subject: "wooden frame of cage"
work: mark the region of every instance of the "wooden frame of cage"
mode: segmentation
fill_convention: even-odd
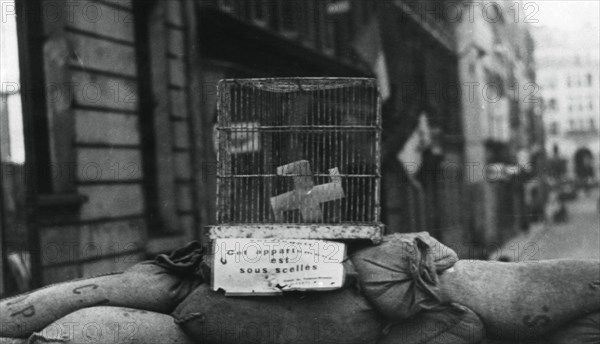
[[[222,80],[218,87],[218,111],[219,115],[217,161],[217,225],[210,227],[209,233],[210,239],[223,238],[269,238],[292,239],[365,239],[377,242],[381,240],[383,233],[383,226],[380,222],[380,203],[381,163],[380,159],[381,121],[381,103],[375,79],[362,78],[282,78],[278,79],[234,79]],[[265,217],[254,218],[254,213],[250,212],[252,218],[236,217],[231,215],[237,202],[229,202],[233,191],[236,178],[276,178],[276,175],[267,173],[245,174],[236,174],[232,143],[237,131],[245,131],[248,137],[259,133],[288,132],[292,135],[316,135],[318,142],[329,141],[330,148],[348,142],[353,138],[349,133],[358,132],[368,145],[365,155],[372,158],[372,173],[342,174],[349,186],[363,187],[363,204],[358,203],[357,209],[352,209],[353,201],[345,201],[347,210],[356,211],[361,206],[363,216],[359,222],[352,212],[352,221],[319,221],[311,223],[300,221],[274,221]],[[340,113],[333,117],[340,121],[350,120],[350,124],[326,125],[320,122],[316,124],[278,125],[265,125],[262,120],[256,123],[251,122],[257,118],[250,116],[241,129],[232,123],[233,112],[244,113],[248,108],[240,109],[241,105],[258,106],[259,98],[249,99],[243,98],[242,87],[251,90],[261,89],[281,97],[302,91],[311,94],[310,106],[321,106],[331,108]],[[346,110],[371,115],[356,115],[365,117],[348,119],[348,112],[337,110],[338,104],[333,98],[337,91],[346,89],[348,93],[344,99]],[[342,155],[342,153],[322,154],[312,152],[308,153],[302,148],[303,154],[309,155],[313,159],[327,160],[323,156]],[[351,164],[356,162],[338,157],[337,161]],[[308,121],[309,114],[302,112],[304,118],[299,121]],[[324,178],[325,174],[314,174],[315,178]],[[337,143],[330,132],[337,132]],[[318,136],[320,130],[331,135]],[[264,157],[273,158],[273,154],[263,153]],[[292,110],[282,108],[281,115],[285,113]],[[231,90],[236,87],[240,87],[239,93]],[[277,153],[283,148],[275,145]],[[260,213],[260,205],[254,210]],[[346,134],[345,141],[339,136]],[[360,125],[360,121],[366,121],[365,125]],[[251,142],[258,145],[252,137]],[[308,144],[301,142],[303,148]],[[274,195],[272,191],[264,193]],[[272,108],[268,110],[278,112]]]

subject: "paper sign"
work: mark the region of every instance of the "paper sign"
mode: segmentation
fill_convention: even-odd
[[[213,246],[214,258],[212,273],[213,290],[224,289],[227,295],[275,295],[280,294],[284,291],[301,290],[329,290],[342,288],[344,280],[344,274],[343,261],[345,257],[345,244],[341,243],[321,240],[290,240],[234,238],[230,239],[216,239]]]

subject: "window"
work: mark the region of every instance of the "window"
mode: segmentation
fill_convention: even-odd
[[[335,40],[335,24],[331,21],[327,12],[328,6],[329,1],[317,1],[318,8],[317,9],[318,16],[317,20],[318,24],[318,35],[317,35],[320,39],[320,43],[319,47],[322,52],[329,55],[333,55],[335,52],[334,42]]]
[[[296,38],[299,34],[300,24],[301,2],[298,0],[279,0],[277,3],[277,14],[278,12],[277,21],[277,26],[280,32],[286,36],[292,38]]]
[[[566,81],[567,86],[569,89],[572,85],[572,83],[571,76],[567,76]]]
[[[352,52],[351,46],[353,38],[353,31],[351,7],[351,1],[336,1],[328,1],[327,12],[328,20],[333,26],[335,41],[336,56],[349,59]]]
[[[302,42],[306,45],[310,47],[315,47],[318,45],[317,40],[318,40],[317,33],[317,25],[316,18],[318,17],[317,13],[318,7],[316,3],[317,0],[308,0],[302,3],[300,16],[301,15],[300,31],[302,38]]]
[[[549,130],[550,134],[554,135],[558,135],[559,133],[559,124],[556,122],[551,122]]]
[[[249,3],[249,11],[250,19],[256,24],[260,26],[264,27],[268,26],[271,18],[271,14],[270,1],[266,0],[251,0],[247,3]]]
[[[50,160],[45,92],[44,69],[41,40],[42,22],[39,17],[41,13],[41,3],[35,0],[23,1],[2,0],[2,20],[0,24],[0,167],[0,247],[0,296],[23,292],[40,285],[40,262],[37,235],[30,227],[30,220],[27,216],[28,210],[34,205],[27,203],[31,198],[26,196],[52,191],[52,177],[47,173],[50,166]],[[37,168],[33,167],[34,160]]]
[[[0,90],[0,130],[2,130],[0,137],[2,144],[1,152],[2,162],[9,162],[23,165],[25,161],[25,149],[23,133],[23,123],[21,103],[21,86],[19,68],[19,57],[17,39],[17,29],[14,15],[9,15],[6,22],[4,20],[0,23],[1,47],[0,53],[2,64],[0,71],[0,80],[2,88]]]
[[[165,20],[168,2],[159,0],[135,1],[136,34],[139,83],[140,111],[143,115],[141,123],[142,141],[144,148],[143,163],[144,187],[148,222],[150,234],[156,236],[178,233],[179,228],[176,205],[176,181],[174,168],[173,135],[173,125],[171,121],[172,109],[170,102],[172,77],[170,69],[171,53],[169,53]],[[220,6],[233,6],[233,1],[219,1]]]
[[[557,109],[556,99],[553,98],[549,100],[549,104],[548,106],[551,111],[556,111]]]
[[[593,77],[591,73],[588,73],[586,76],[587,84],[588,86],[592,86],[593,84]]]
[[[364,24],[368,24],[376,10],[377,3],[376,1],[364,0],[357,0],[351,3],[360,9],[354,11],[361,15],[361,18],[360,23],[364,25]]]
[[[22,231],[26,230],[25,203],[25,183],[23,179],[25,164],[25,144],[23,130],[23,114],[21,106],[21,85],[19,69],[19,60],[16,18],[14,14],[6,16],[6,20],[0,21],[0,60],[2,64],[0,68],[0,138],[1,142],[0,151],[1,172],[2,178],[0,182],[0,220],[2,251],[0,259],[2,270],[2,281],[0,281],[0,295],[26,291],[30,286],[29,276],[16,273],[18,264],[24,265],[28,264],[26,244],[27,233]],[[10,3],[13,9],[16,4]],[[10,271],[5,276],[4,271]]]
[[[591,131],[595,131],[596,129],[596,123],[594,118],[590,118],[589,121],[589,126]]]
[[[218,0],[218,5],[220,9],[229,13],[234,13],[238,14],[236,0]],[[151,3],[154,0],[150,0]]]
[[[570,121],[569,119],[569,127],[571,131],[574,131],[575,129],[575,121],[571,119]]]

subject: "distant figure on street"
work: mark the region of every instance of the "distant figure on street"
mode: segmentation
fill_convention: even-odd
[[[553,214],[553,222],[556,223],[563,223],[568,221],[569,217],[567,209],[564,203],[564,202],[561,201],[559,209]]]
[[[567,209],[564,197],[561,197],[561,190],[565,181],[566,171],[566,160],[560,157],[559,149],[556,143],[553,147],[553,156],[548,161],[548,182],[551,190],[549,200],[547,207],[548,209],[546,217],[554,223],[560,223],[568,221],[568,209]]]

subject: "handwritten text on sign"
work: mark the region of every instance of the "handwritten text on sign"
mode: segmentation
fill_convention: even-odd
[[[341,288],[344,281],[343,260],[345,256],[345,245],[341,243],[319,240],[291,240],[230,238],[232,239],[215,239],[214,244],[213,290],[224,289],[226,294],[235,295],[266,294],[279,294],[283,291],[298,290],[328,290]]]

